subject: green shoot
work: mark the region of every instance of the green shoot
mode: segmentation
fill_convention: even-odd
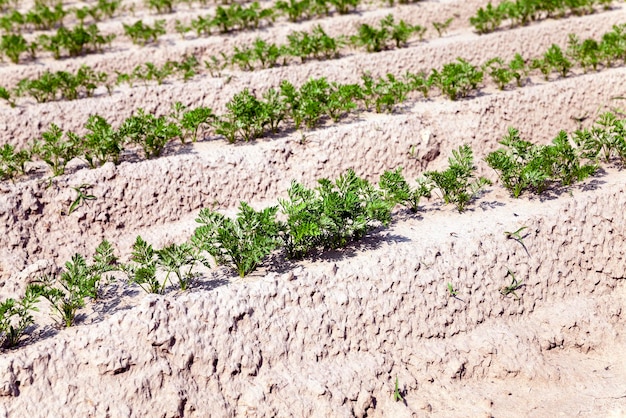
[[[68,216],[75,210],[83,203],[90,200],[95,200],[97,197],[91,194],[88,194],[88,190],[94,186],[87,184],[82,184],[73,188],[77,192],[77,196],[75,200],[71,204],[68,210]]]
[[[513,232],[505,231],[504,233],[507,239],[513,239],[523,243],[523,238],[526,236],[521,236],[521,232],[529,227],[525,226],[524,226]]]
[[[404,399],[401,394],[399,387],[399,383],[397,375],[395,381],[394,400],[395,402],[402,401],[404,401]]]
[[[432,22],[433,27],[437,32],[439,37],[442,37],[447,31],[452,22],[453,22],[454,18],[449,18],[443,22]]]
[[[456,297],[458,293],[458,291],[453,287],[452,283],[447,283],[447,289],[449,297]]]
[[[511,270],[507,268],[507,276],[511,275],[511,284],[503,286],[500,290],[500,292],[503,296],[507,296],[511,293],[513,295],[515,300],[520,300],[520,298],[517,294],[516,291],[520,289],[524,285],[521,280],[516,279],[514,274]]]

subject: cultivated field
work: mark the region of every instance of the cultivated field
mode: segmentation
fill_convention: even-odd
[[[490,3],[482,0],[432,0],[402,3],[373,0],[300,0],[248,3],[153,0],[52,1],[0,0],[0,410],[0,416],[148,417],[305,416],[334,417],[483,417],[626,416],[625,256],[626,66],[626,2],[603,0],[522,0]]]

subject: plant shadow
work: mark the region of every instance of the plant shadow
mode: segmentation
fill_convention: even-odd
[[[575,190],[580,191],[593,191],[598,189],[607,182],[594,177],[592,180],[581,183],[570,185],[568,186],[552,185],[545,190],[538,197],[540,202],[555,200],[564,195],[569,194],[571,195]],[[607,174],[602,170],[603,174],[595,177],[601,177]]]
[[[307,254],[304,258],[295,260],[287,258],[285,252],[280,252],[270,255],[264,263],[265,269],[269,272],[283,274],[288,272],[301,265],[302,262],[335,262],[356,257],[360,253],[377,249],[386,243],[397,243],[410,241],[411,240],[403,236],[388,233],[383,235],[379,232],[384,229],[381,227],[367,234],[367,235],[360,240],[352,241],[342,248],[334,249],[317,249]]]
[[[501,207],[505,206],[505,203],[498,201],[494,200],[492,201],[481,201],[476,207],[481,209],[484,211],[496,209],[497,207]],[[474,208],[470,209],[472,210],[472,211],[476,209]]]

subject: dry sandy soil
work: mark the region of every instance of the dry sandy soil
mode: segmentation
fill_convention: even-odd
[[[473,148],[479,170],[495,183],[462,215],[432,198],[417,215],[398,208],[390,228],[371,232],[363,241],[303,262],[287,263],[280,254],[243,280],[224,267],[207,270],[191,290],[155,296],[120,281],[109,289],[102,301],[84,308],[75,327],[59,330],[43,302],[36,327],[18,348],[0,354],[0,416],[189,417],[193,416],[446,417],[626,417],[626,306],[624,219],[626,173],[615,166],[565,191],[511,199],[483,160],[510,126],[518,127],[525,139],[547,144],[561,130],[577,130],[576,118],[587,115],[586,126],[604,109],[623,104],[611,98],[626,95],[626,68],[614,68],[546,82],[534,78],[525,88],[501,91],[488,86],[477,96],[455,102],[436,97],[426,100],[414,96],[392,114],[359,114],[335,125],[234,146],[219,138],[206,138],[186,148],[172,148],[165,157],[147,161],[126,161],[90,171],[76,160],[67,174],[48,184],[46,167],[36,164],[29,179],[0,184],[0,298],[20,296],[29,281],[78,252],[89,255],[104,237],[114,243],[124,261],[138,233],[157,247],[186,240],[193,232],[198,209],[213,206],[232,214],[241,199],[259,208],[274,204],[294,179],[312,187],[320,177],[334,178],[349,168],[373,182],[386,170],[402,166],[408,178],[445,166],[452,150],[467,142]],[[478,64],[494,56],[537,55],[553,43],[564,45],[570,32],[595,37],[626,21],[626,8],[621,2],[612,10],[588,16],[546,21],[478,37],[467,20],[486,1],[440,0],[390,8],[375,4],[364,6],[359,13],[296,24],[281,22],[260,32],[182,40],[175,34],[164,37],[158,47],[135,47],[120,36],[108,53],[58,61],[47,58],[25,65],[0,64],[0,78],[5,86],[45,70],[74,69],[86,62],[102,71],[127,71],[147,60],[158,63],[191,52],[205,58],[260,37],[283,42],[290,31],[309,29],[318,22],[332,35],[349,32],[360,22],[373,22],[388,14],[427,26],[448,16],[457,16],[447,35],[439,39],[431,28],[423,42],[414,41],[406,48],[373,54],[345,50],[343,58],[248,72],[225,70],[221,77],[199,76],[190,81],[116,89],[110,97],[101,91],[95,98],[42,104],[23,99],[15,109],[0,103],[1,142],[25,146],[55,121],[64,129],[80,131],[89,114],[97,112],[117,125],[139,107],[165,115],[174,101],[221,110],[233,94],[248,86],[261,91],[286,79],[299,84],[313,76],[355,83],[363,70],[378,75],[438,67],[460,56]],[[69,216],[63,215],[75,195],[72,186],[89,183],[96,198]],[[509,269],[525,282],[517,299],[500,294]],[[503,235],[526,225],[525,247]],[[200,14],[185,8],[164,17],[169,23]],[[121,33],[120,19],[102,24],[106,31]],[[396,377],[405,402],[393,402]],[[448,297],[447,282],[459,290],[456,298]],[[141,9],[137,17],[155,18]]]

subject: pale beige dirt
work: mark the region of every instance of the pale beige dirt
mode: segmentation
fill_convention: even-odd
[[[260,93],[286,79],[298,85],[313,77],[325,77],[340,82],[358,82],[363,72],[368,71],[376,77],[391,72],[400,76],[407,71],[431,70],[460,57],[479,64],[496,56],[509,59],[522,50],[527,58],[536,56],[544,51],[554,42],[566,46],[568,34],[575,32],[581,37],[598,37],[610,29],[613,24],[626,22],[626,10],[622,4],[614,10],[585,17],[542,22],[528,27],[494,33],[488,36],[479,36],[472,33],[469,27],[457,34],[422,42],[415,42],[413,47],[379,53],[374,61],[371,54],[346,51],[349,55],[341,59],[333,60],[331,65],[324,61],[313,61],[303,64],[250,72],[228,70],[219,78],[201,75],[186,83],[176,82],[163,85],[138,86],[131,89],[126,86],[116,88],[110,97],[103,88],[100,97],[70,102],[54,102],[12,109],[1,102],[0,129],[16,145],[24,145],[47,129],[50,123],[55,123],[65,130],[81,131],[89,114],[97,113],[118,125],[139,107],[160,115],[169,113],[174,102],[180,101],[189,106],[208,106],[221,113],[232,96],[247,86]],[[149,47],[113,59],[105,54],[84,57],[86,63],[101,71],[109,71],[115,76],[114,70],[129,72],[139,63],[154,60],[156,50],[163,59],[180,59],[183,50],[172,51],[166,47],[157,49]],[[13,85],[26,74],[21,68],[8,65],[0,69],[3,85]],[[24,103],[35,104],[34,98],[25,98]],[[217,42],[212,38],[202,43],[206,48],[208,42]],[[207,57],[202,51],[189,51]],[[125,63],[129,63],[128,67],[120,67]],[[37,73],[42,70],[38,64]]]
[[[463,215],[431,198],[416,216],[398,208],[391,228],[372,232],[364,241],[305,262],[287,263],[279,253],[246,279],[238,279],[226,268],[207,269],[190,292],[154,296],[124,284],[122,275],[99,303],[87,306],[73,329],[59,330],[42,302],[37,318],[40,325],[20,348],[0,354],[0,416],[150,417],[259,416],[480,417],[626,416],[625,306],[624,172],[614,167],[582,185],[538,197],[511,199],[497,182]],[[401,166],[411,180],[425,170],[443,168],[452,150],[465,143],[473,146],[479,171],[496,182],[497,177],[482,160],[511,125],[519,128],[525,139],[545,144],[562,129],[577,129],[575,118],[588,115],[587,125],[604,109],[625,104],[611,98],[626,95],[626,68],[615,68],[546,83],[535,79],[522,89],[500,92],[489,86],[480,96],[452,103],[438,96],[426,101],[415,95],[393,115],[361,114],[313,131],[291,133],[234,147],[210,137],[189,147],[171,146],[166,157],[149,161],[129,161],[88,171],[76,160],[67,174],[48,183],[46,166],[33,164],[31,179],[0,184],[0,297],[19,296],[30,280],[67,260],[75,252],[90,254],[103,237],[114,242],[124,261],[138,233],[157,247],[185,240],[192,234],[198,209],[214,205],[232,215],[241,199],[262,207],[276,203],[294,179],[311,186],[320,177],[334,178],[350,167],[373,182],[386,170]],[[554,43],[565,44],[569,32],[596,37],[626,19],[623,5],[602,14],[541,23],[480,37],[472,33],[466,19],[485,1],[430,1],[386,10],[370,6],[368,12],[319,21],[332,34],[345,33],[350,25],[378,19],[393,10],[400,18],[426,25],[458,12],[459,17],[447,36],[412,43],[410,48],[374,54],[347,52],[345,58],[252,72],[226,71],[233,79],[200,76],[188,83],[119,89],[110,97],[41,104],[25,101],[15,110],[0,104],[0,141],[24,146],[56,120],[66,129],[79,130],[89,114],[97,112],[118,124],[138,107],[164,115],[175,100],[221,110],[232,95],[247,86],[262,91],[286,78],[298,84],[313,76],[354,83],[365,69],[376,75],[437,67],[460,55],[477,63],[497,55],[507,58],[522,50],[530,57]],[[1,66],[0,77],[8,84],[47,68],[56,70],[88,63],[103,70],[128,69],[147,59],[160,63],[189,51],[209,55],[255,38],[255,33],[242,33],[230,36],[162,42],[158,48],[139,49],[119,42],[111,53],[58,62],[43,60],[40,66]],[[65,213],[75,195],[72,186],[90,183],[97,198],[66,217]],[[284,40],[288,31],[308,29],[318,22],[295,24],[281,23],[260,33],[265,39]],[[498,290],[507,283],[507,268],[525,281],[518,300],[503,297]],[[527,225],[526,250],[503,233]],[[393,388],[397,376],[406,402],[393,402]],[[457,299],[447,296],[447,282],[459,290]]]

